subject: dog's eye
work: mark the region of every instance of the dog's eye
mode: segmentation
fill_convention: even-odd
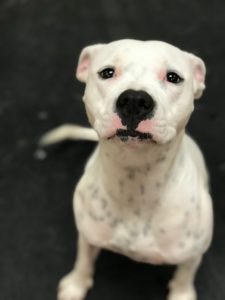
[[[173,72],[168,72],[166,76],[166,80],[171,83],[176,84],[177,84],[183,81],[184,79],[180,77],[177,73]]]
[[[103,69],[102,71],[98,72],[98,75],[103,79],[108,79],[113,77],[115,73],[115,69],[113,68],[108,67],[108,68]]]

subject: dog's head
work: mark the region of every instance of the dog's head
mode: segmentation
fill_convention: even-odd
[[[186,125],[194,106],[194,99],[200,98],[205,87],[204,83],[205,75],[205,66],[202,60],[194,55],[183,51],[169,44],[157,41],[120,40],[112,43],[95,45],[84,48],[80,56],[76,74],[78,79],[86,84],[85,92],[83,98],[90,123],[97,132],[100,138],[117,140],[118,136],[122,141],[148,142],[153,141],[159,144],[163,144],[173,139],[179,131],[183,130]]]

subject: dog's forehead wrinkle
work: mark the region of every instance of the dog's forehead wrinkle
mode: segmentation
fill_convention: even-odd
[[[166,65],[162,63],[164,62],[169,61],[175,57],[177,61],[182,60],[186,57],[181,50],[173,46],[163,42],[155,41],[144,42],[140,41],[130,40],[123,40],[114,42],[107,44],[100,49],[96,55],[96,62],[101,63],[106,65],[111,63],[115,63],[122,64],[128,61],[128,65],[133,61],[137,63],[143,62],[151,64],[152,63],[157,62],[158,65]]]
[[[115,41],[105,45],[104,47],[113,49],[118,48],[126,49],[126,50],[130,49],[130,51],[137,48],[140,49],[154,49],[168,51],[168,50],[171,51],[181,52],[183,50],[181,50],[177,47],[165,42],[156,40],[144,41],[137,40],[131,39],[125,39],[121,40]]]

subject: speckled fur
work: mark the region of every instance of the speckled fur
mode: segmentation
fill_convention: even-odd
[[[185,132],[185,127],[193,108],[193,99],[200,97],[204,87],[205,66],[202,60],[163,42],[145,42],[124,40],[105,45],[98,45],[85,48],[81,55],[77,71],[77,78],[86,83],[84,100],[89,120],[98,135],[99,144],[86,165],[85,171],[76,188],[74,196],[74,213],[79,234],[78,255],[75,268],[60,282],[58,300],[83,300],[92,283],[94,263],[101,248],[108,249],[126,255],[135,260],[153,264],[177,264],[178,268],[170,285],[169,300],[195,300],[197,296],[193,285],[194,277],[203,255],[211,243],[213,222],[211,199],[208,190],[208,176],[202,155],[197,145]],[[113,105],[119,94],[132,86],[138,89],[144,89],[151,94],[157,103],[157,109],[151,122],[144,124],[145,128],[149,124],[149,131],[154,140],[146,143],[131,139],[121,140],[117,137],[111,138],[117,129],[112,123],[114,116]],[[185,83],[177,87],[172,86],[163,81],[159,83],[155,74],[167,65],[173,65],[184,73]],[[105,65],[118,65],[118,77],[107,82],[100,82],[95,73]],[[149,64],[149,70],[145,67]]]
[[[153,155],[149,155],[149,161],[144,160],[144,165],[128,167],[119,149],[116,144],[109,145],[116,153],[112,156],[110,170],[107,175],[109,157],[104,163],[104,153],[108,145],[103,147],[99,146],[95,153],[95,160],[90,161],[81,180],[76,189],[74,206],[78,229],[91,244],[125,254],[134,259],[155,264],[167,263],[172,264],[177,264],[194,256],[199,252],[204,253],[210,243],[211,237],[210,223],[200,213],[205,209],[209,209],[198,196],[200,186],[206,184],[206,177],[198,180],[194,164],[190,165],[190,157],[187,152],[185,162],[183,151],[190,151],[190,146],[194,147],[189,137],[185,137],[183,144],[181,153],[177,154],[173,169],[167,174],[168,161],[159,159],[161,155],[156,153],[154,160],[152,159]],[[174,146],[171,144],[171,149],[167,151],[169,158]],[[145,167],[151,164],[151,169]],[[80,218],[82,210],[84,217]],[[143,162],[142,155],[139,163]],[[157,149],[157,145],[151,147]]]

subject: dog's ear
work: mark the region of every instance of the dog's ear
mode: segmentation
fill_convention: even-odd
[[[194,93],[194,97],[195,99],[199,99],[202,95],[203,92],[205,88],[205,82],[206,68],[204,63],[202,59],[195,55],[190,53],[186,53],[188,54],[188,58],[191,63],[193,69],[194,77],[193,75],[194,80],[193,83]]]
[[[104,45],[102,44],[95,44],[97,45],[93,45],[85,47],[82,51],[79,58],[78,65],[76,71],[76,76],[78,80],[82,82],[86,82],[88,75],[91,59],[96,52]]]

